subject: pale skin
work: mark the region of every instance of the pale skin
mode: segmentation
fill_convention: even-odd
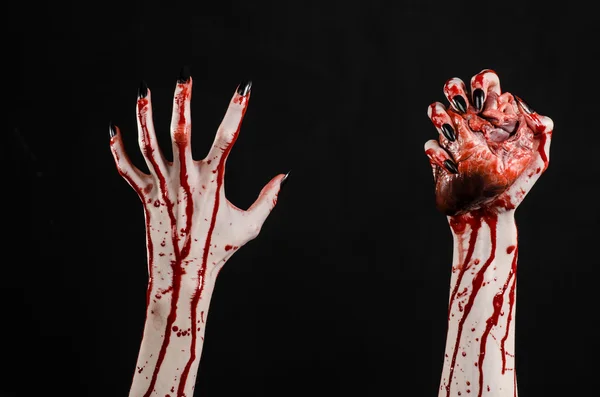
[[[552,120],[535,112],[522,100],[509,93],[502,93],[498,76],[493,70],[484,70],[471,78],[469,91],[462,80],[454,78],[447,81],[443,90],[450,107],[438,102],[429,106],[428,115],[439,133],[439,139],[426,141],[425,152],[432,166],[435,183],[436,204],[439,210],[447,216],[453,237],[454,245],[448,315],[448,326],[444,361],[438,397],[472,396],[505,397],[517,397],[517,379],[515,363],[515,334],[516,278],[518,246],[515,210],[548,166],[550,145],[553,128]]]
[[[425,151],[433,168],[437,206],[448,218],[454,239],[454,246],[445,358],[439,394],[444,397],[467,395],[506,397],[517,395],[514,342],[516,294],[517,234],[514,212],[548,164],[553,121],[532,111],[524,102],[509,93],[501,93],[498,76],[492,70],[484,70],[471,79],[471,96],[462,81],[456,78],[448,80],[443,90],[451,106],[435,103],[428,108],[428,115],[440,133],[439,139],[427,141]],[[264,187],[255,203],[244,212],[226,199],[223,185],[226,159],[237,137],[250,95],[250,85],[241,85],[233,97],[208,155],[198,162],[191,157],[191,126],[190,109],[192,78],[181,79],[176,86],[171,127],[173,162],[166,160],[157,144],[153,125],[150,89],[144,86],[137,101],[138,141],[150,174],[143,173],[132,164],[125,151],[119,129],[111,124],[111,147],[118,171],[139,195],[145,212],[149,277],[146,320],[130,396],[192,396],[202,348],[207,315],[216,278],[223,265],[235,251],[258,235],[264,222],[276,203],[279,190],[288,175],[278,174]]]
[[[134,397],[162,396],[192,397],[203,345],[208,311],[217,276],[225,263],[240,247],[257,237],[266,219],[276,204],[279,191],[288,176],[280,173],[267,183],[252,206],[244,211],[227,200],[224,187],[225,163],[233,145],[237,139],[250,96],[251,83],[241,83],[229,103],[227,110],[206,157],[201,160],[193,160],[191,153],[191,110],[192,78],[184,71],[175,88],[170,132],[173,151],[173,161],[167,161],[158,146],[152,118],[151,91],[142,83],[136,105],[139,146],[149,170],[149,174],[141,172],[127,157],[119,128],[110,124],[110,144],[118,172],[134,189],[142,201],[146,224],[146,238],[148,265],[147,309],[143,335],[129,396]]]

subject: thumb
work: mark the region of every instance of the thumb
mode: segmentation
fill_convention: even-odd
[[[287,182],[290,172],[286,174],[280,174],[276,176],[264,186],[255,202],[250,207],[246,212],[246,217],[252,236],[256,238],[263,224],[272,210],[276,206],[278,195],[282,186]]]

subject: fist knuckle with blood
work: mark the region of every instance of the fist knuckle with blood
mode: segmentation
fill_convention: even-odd
[[[452,123],[446,123],[438,110],[438,106],[430,105],[430,118],[439,131],[440,146],[448,153],[450,159],[446,160],[441,168],[439,163],[433,168],[436,188],[436,204],[439,210],[448,215],[453,215],[490,205],[510,187],[538,157],[537,149],[539,141],[531,127],[530,108],[510,93],[499,93],[499,83],[495,74],[491,72],[482,73],[477,85],[487,88],[487,92],[480,88],[472,88],[473,107],[469,105],[457,78],[448,80],[444,87],[444,93],[453,107],[444,112]],[[494,81],[485,81],[492,77]],[[542,124],[540,116],[537,120]]]

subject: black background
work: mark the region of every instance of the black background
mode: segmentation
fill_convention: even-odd
[[[4,29],[1,125],[8,143],[3,149],[4,255],[0,269],[3,295],[0,318],[0,391],[2,396],[127,396],[133,373],[145,315],[146,260],[143,212],[137,195],[117,173],[108,146],[108,124],[111,120],[121,128],[130,156],[139,167],[145,167],[137,146],[135,111],[136,88],[143,78],[152,91],[155,121],[162,147],[170,157],[168,132],[175,81],[182,65],[190,65],[194,82],[192,105],[194,156],[203,158],[239,80],[253,79],[252,97],[241,132],[227,164],[226,187],[229,200],[246,209],[272,175],[293,171],[259,237],[233,256],[220,274],[212,301],[196,396],[437,396],[444,350],[452,243],[446,220],[434,207],[432,174],[422,148],[425,141],[437,135],[425,113],[429,103],[445,100],[441,88],[449,77],[466,80],[486,67],[498,72],[503,90],[515,93],[556,123],[549,168],[516,212],[520,247],[517,316],[517,368],[520,396],[587,396],[597,387],[597,330],[591,325],[598,313],[599,178],[597,169],[599,20],[583,3],[481,2],[326,2],[176,1],[3,5]]]

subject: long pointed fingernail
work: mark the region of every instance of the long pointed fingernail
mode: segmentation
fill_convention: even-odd
[[[456,140],[456,136],[454,130],[451,126],[452,125],[445,123],[447,124],[443,124],[441,128],[443,134],[449,141],[453,142]]]
[[[458,172],[458,168],[456,164],[452,160],[448,159],[443,162],[443,163],[446,169],[450,172],[454,174],[457,174]]]
[[[515,95],[515,97],[523,109],[526,113],[530,114],[535,112],[529,105],[520,98]]]
[[[483,90],[479,88],[477,88],[473,93],[473,98],[474,106],[478,112],[479,111],[483,108],[483,106],[485,96],[485,94]]]
[[[453,106],[462,112],[465,113],[467,112],[467,103],[465,102],[465,98],[462,97],[462,95],[455,95],[452,99],[452,103],[455,105]]]
[[[109,134],[110,138],[113,138],[116,134],[116,128],[113,122],[109,122]]]
[[[280,188],[284,186],[287,182],[290,174],[291,172],[291,170],[281,179],[280,184]]]
[[[146,97],[148,93],[148,88],[146,82],[143,80],[142,80],[138,88],[138,99],[142,99]]]
[[[239,85],[237,90],[238,94],[242,96],[246,96],[250,91],[252,86],[252,81],[242,81]]]
[[[457,109],[463,113],[467,113],[467,105],[464,98],[460,95],[455,95],[452,99],[452,101],[454,105]]]
[[[181,69],[179,75],[178,80],[177,80],[179,84],[184,84],[188,82],[191,76],[190,68],[186,65],[184,65]]]

